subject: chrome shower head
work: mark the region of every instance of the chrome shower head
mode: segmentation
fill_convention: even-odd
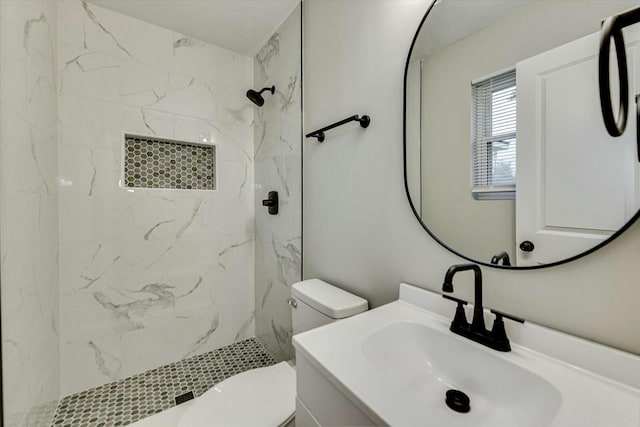
[[[248,99],[258,106],[263,106],[265,101],[261,94],[265,91],[270,91],[273,95],[275,92],[275,86],[271,86],[273,87],[267,87],[262,89],[258,92],[254,90],[251,89],[246,92],[246,95]]]

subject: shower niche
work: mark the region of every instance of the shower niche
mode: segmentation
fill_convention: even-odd
[[[160,188],[190,190],[216,190],[216,145],[208,145],[126,134],[124,152],[124,183],[127,188]]]

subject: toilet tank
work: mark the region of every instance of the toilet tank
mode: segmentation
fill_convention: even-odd
[[[293,333],[296,334],[342,319],[364,312],[368,309],[368,302],[364,299],[318,279],[311,279],[292,284],[292,298],[296,303],[292,311]]]

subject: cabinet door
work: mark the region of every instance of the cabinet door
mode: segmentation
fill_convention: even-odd
[[[635,144],[636,133],[635,96],[637,92],[640,30],[632,29],[624,33],[626,39],[630,82],[630,113],[626,131],[622,137],[614,138],[607,133],[601,116],[598,83],[598,61],[599,34],[593,34],[523,61],[517,64],[517,180],[516,203],[516,247],[526,240],[534,243],[534,250],[528,253],[517,248],[517,266],[523,266],[550,263],[585,251],[611,236],[639,209],[639,173]],[[617,93],[618,88],[616,80],[612,85],[612,93]],[[612,66],[612,76],[617,77],[617,70]]]

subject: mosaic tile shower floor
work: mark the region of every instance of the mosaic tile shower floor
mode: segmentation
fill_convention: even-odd
[[[51,427],[106,427],[125,426],[134,422],[175,406],[175,397],[190,391],[197,397],[217,383],[238,373],[255,368],[269,366],[277,362],[254,337],[216,350],[167,365],[118,381],[101,386],[73,395],[65,397],[59,402]]]

